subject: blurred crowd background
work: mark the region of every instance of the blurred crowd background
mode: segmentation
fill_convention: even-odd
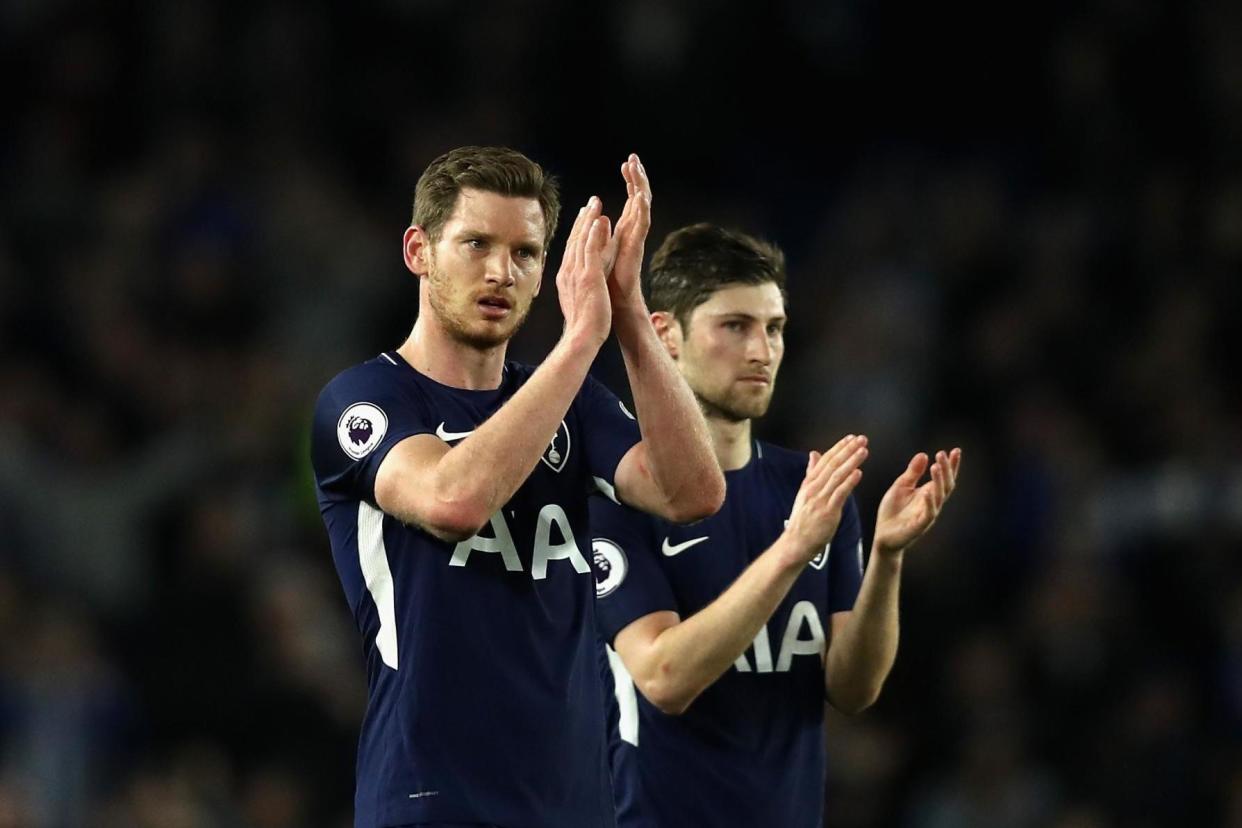
[[[568,211],[596,192],[615,217],[625,196],[617,167],[631,149],[641,153],[655,185],[653,242],[682,224],[708,219],[782,243],[791,264],[789,351],[761,437],[808,450],[861,430],[874,447],[858,497],[868,525],[883,490],[914,451],[963,445],[964,476],[944,520],[907,562],[899,662],[879,704],[860,718],[830,718],[827,826],[933,828],[1242,825],[1242,348],[1242,6],[1229,0],[1093,0],[1016,6],[784,0],[763,7],[717,0],[461,4],[445,0],[383,0],[365,3],[0,2],[0,41],[11,90],[0,127],[0,816],[2,828],[343,828],[350,825],[356,736],[366,695],[359,640],[336,579],[307,468],[308,423],[317,390],[339,370],[399,344],[413,321],[417,291],[399,256],[417,173],[440,152],[465,143],[515,145],[560,175]],[[549,288],[510,353],[536,362],[560,334],[559,310]],[[625,396],[619,357],[607,352],[595,374]]]

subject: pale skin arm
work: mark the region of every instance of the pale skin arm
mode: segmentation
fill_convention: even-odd
[[[748,647],[810,561],[835,534],[847,498],[862,477],[860,466],[867,456],[866,438],[850,436],[844,438],[824,455],[812,454],[785,531],[715,601],[684,620],[672,611],[655,612],[634,621],[617,634],[613,645],[642,694],[664,713],[680,714],[708,687],[718,679]]]
[[[623,456],[615,475],[617,498],[630,505],[678,523],[700,519],[716,512],[724,501],[725,481],[715,457],[704,418],[691,392],[655,332],[639,285],[645,239],[650,226],[651,187],[646,172],[637,155],[631,155],[621,167],[629,196],[617,225],[615,259],[608,283],[612,312],[612,324],[623,356],[643,439]]]
[[[831,624],[831,638],[825,670],[826,691],[835,708],[851,715],[862,711],[875,702],[895,662],[899,637],[898,599],[904,553],[931,528],[955,487],[961,459],[960,447],[949,452],[940,451],[930,468],[930,480],[920,486],[918,481],[928,469],[929,458],[923,453],[917,454],[883,497],[878,511],[871,557],[853,611],[834,613]]]
[[[470,435],[452,447],[433,435],[417,435],[399,442],[384,459],[376,476],[375,495],[381,510],[405,522],[419,526],[440,539],[453,542],[471,537],[509,500],[535,467],[584,381],[589,367],[609,332],[610,314],[603,257],[611,236],[608,218],[601,216],[600,200],[593,198],[577,215],[556,281],[565,323],[562,336],[547,358],[518,392]]]

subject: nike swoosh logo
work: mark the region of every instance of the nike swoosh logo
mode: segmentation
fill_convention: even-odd
[[[691,547],[709,539],[709,536],[703,536],[676,544],[670,544],[670,539],[666,536],[662,544],[662,551],[665,556],[672,557]]]
[[[473,433],[474,429],[462,432],[450,432],[445,429],[445,423],[443,422],[437,426],[435,433],[437,437],[446,442],[456,441],[465,438]]]

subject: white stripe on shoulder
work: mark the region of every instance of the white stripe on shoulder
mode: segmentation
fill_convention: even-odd
[[[393,365],[397,366],[398,364],[388,353],[384,352],[380,355]]]
[[[761,460],[763,459],[763,455],[761,443],[757,439],[755,442],[755,446],[759,459]]]
[[[596,485],[597,489],[615,503],[621,505],[616,495],[614,486],[604,479],[597,476],[593,476],[593,480]]]

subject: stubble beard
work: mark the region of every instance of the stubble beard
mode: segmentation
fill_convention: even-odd
[[[771,402],[771,393],[758,397],[746,398],[741,395],[732,395],[727,393],[720,398],[710,399],[696,390],[694,394],[706,418],[723,420],[734,423],[761,418],[766,414]]]
[[[528,301],[525,306],[513,305],[510,319],[499,325],[484,323],[472,327],[471,320],[465,315],[469,312],[454,307],[446,298],[452,295],[451,280],[432,262],[429,266],[428,277],[428,297],[432,311],[440,325],[453,340],[478,350],[490,350],[507,343],[525,322],[532,303]]]

